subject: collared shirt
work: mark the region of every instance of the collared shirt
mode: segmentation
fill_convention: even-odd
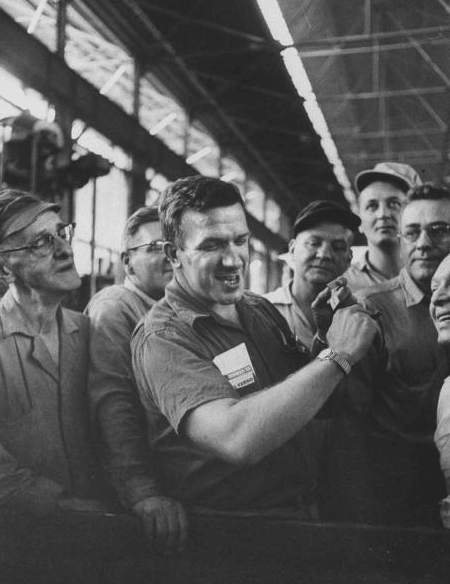
[[[277,383],[306,362],[309,357],[305,348],[299,349],[286,323],[271,304],[261,297],[247,293],[236,305],[243,328],[206,311],[173,280],[166,288],[165,298],[156,304],[136,328],[132,341],[133,365],[137,383],[146,412],[149,425],[153,429],[151,446],[158,462],[160,482],[171,496],[206,506],[225,509],[270,507],[282,505],[299,494],[302,485],[305,493],[309,487],[305,473],[305,453],[300,444],[290,441],[256,464],[249,466],[238,466],[226,462],[198,447],[189,440],[183,430],[183,419],[192,409],[216,399],[241,397]],[[249,382],[236,390],[212,360],[237,346],[237,352],[244,351],[243,344],[248,352],[254,374]]]
[[[294,299],[291,292],[292,286],[292,280],[284,286],[280,287],[273,291],[263,296],[275,305],[278,310],[283,316],[289,324],[290,328],[299,339],[311,350],[313,346],[313,342],[315,333],[304,313]]]
[[[58,309],[60,352],[59,367],[53,360],[41,337],[30,329],[24,314],[9,290],[0,301],[0,504],[41,504],[46,499],[50,505],[64,489],[72,496],[91,498],[98,495],[95,477],[97,470],[93,458],[88,426],[88,409],[86,389],[86,378],[88,362],[88,319],[84,316],[66,309]]]
[[[381,283],[388,281],[386,277],[373,267],[368,258],[368,249],[364,254],[361,259],[353,262],[343,275],[347,280],[348,285],[353,292]]]
[[[139,289],[127,278],[123,285],[115,285],[107,287],[97,293],[88,304],[86,311],[90,318],[90,349],[91,359],[89,377],[89,391],[95,424],[101,429],[100,436],[102,459],[109,473],[113,485],[124,505],[129,508],[142,499],[159,493],[153,474],[147,441],[145,418],[136,388],[132,369],[130,343],[132,333],[139,320],[149,311],[155,301]]]
[[[412,279],[406,269],[402,269],[398,277],[358,293],[357,297],[366,307],[381,311],[380,320],[384,333],[386,350],[383,356],[378,352],[365,359],[355,367],[348,379],[352,399],[357,406],[368,411],[372,430],[378,433],[397,436],[411,442],[431,442],[436,425],[436,411],[439,394],[443,381],[449,372],[449,352],[437,343],[437,334],[429,315],[429,300]]]

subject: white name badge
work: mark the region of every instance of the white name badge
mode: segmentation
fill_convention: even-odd
[[[234,389],[240,389],[254,383],[255,379],[255,374],[245,342],[216,356],[213,360],[214,363],[222,375],[226,376]]]

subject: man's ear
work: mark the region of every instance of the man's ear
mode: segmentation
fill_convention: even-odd
[[[288,250],[291,255],[294,251],[295,247],[295,243],[296,243],[295,239],[291,239],[288,244]]]
[[[129,252],[125,251],[123,252],[122,252],[120,257],[125,269],[125,272],[127,275],[135,273],[130,263],[130,256]]]
[[[179,268],[181,265],[178,254],[178,249],[175,244],[169,241],[165,241],[163,245],[163,250],[166,257],[170,262],[173,268]]]
[[[9,284],[14,282],[16,278],[14,274],[6,262],[3,260],[4,261],[0,261],[0,274],[3,279]]]

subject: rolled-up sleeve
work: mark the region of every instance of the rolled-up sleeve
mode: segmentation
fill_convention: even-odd
[[[182,331],[170,327],[149,333],[145,333],[145,327],[142,322],[137,328],[132,338],[133,368],[142,402],[147,409],[156,409],[164,415],[174,430],[179,433],[180,424],[187,413],[203,404],[217,399],[238,398],[239,396],[227,379],[213,363],[211,357],[204,354],[201,345],[192,342],[192,338],[183,336]]]

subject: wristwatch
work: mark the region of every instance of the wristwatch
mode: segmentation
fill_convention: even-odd
[[[333,350],[329,348],[323,350],[317,355],[317,359],[322,360],[329,360],[334,362],[342,368],[346,375],[350,374],[351,368],[350,363],[343,357]]]

